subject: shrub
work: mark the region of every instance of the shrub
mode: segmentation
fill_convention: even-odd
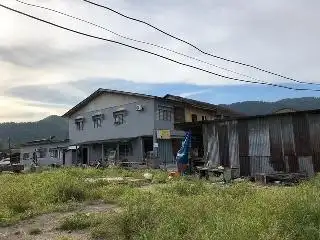
[[[28,190],[28,185],[24,185],[29,183],[25,183],[23,185],[20,181],[19,183],[16,178],[11,180],[13,180],[13,181],[2,186],[0,199],[0,203],[5,206],[14,214],[18,214],[23,213],[28,210],[32,208],[32,195]]]
[[[172,184],[159,188],[164,192],[166,192],[172,194],[176,194],[182,196],[188,196],[202,194],[206,193],[208,189],[203,182],[199,181],[192,181],[192,182],[181,180],[182,181],[173,182]]]
[[[53,199],[55,199],[56,202],[61,202],[76,201],[80,202],[85,200],[86,196],[85,190],[80,185],[80,184],[75,181],[70,180],[68,181],[62,181],[56,185]]]
[[[81,230],[86,229],[92,226],[94,226],[98,224],[102,221],[100,217],[94,214],[93,214],[78,213],[74,215],[66,218],[66,219],[62,221],[59,227],[60,230]]]

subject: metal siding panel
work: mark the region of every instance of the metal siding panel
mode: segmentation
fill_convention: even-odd
[[[309,124],[307,117],[304,115],[297,115],[293,116],[293,125],[294,137],[296,149],[296,154],[298,157],[303,156],[310,156],[311,151],[310,144]]]
[[[233,122],[229,122],[228,129],[229,147],[229,153],[230,163],[231,167],[238,168],[240,167],[239,162],[239,145],[237,127],[237,121],[231,121]]]
[[[282,129],[281,127],[283,150],[284,158],[284,162],[288,172],[295,172],[299,170],[298,161],[296,156],[295,145],[294,134],[292,121],[292,117],[290,116],[282,116],[281,119],[281,123]]]
[[[163,163],[169,164],[170,163],[174,163],[174,159],[172,149],[172,141],[170,140],[164,140],[160,139],[158,140],[159,148],[158,147],[160,162]]]
[[[271,173],[275,172],[273,168],[270,164],[270,157],[266,156],[251,156],[250,159],[251,172],[251,176],[254,176],[259,173]]]
[[[204,154],[205,160],[208,160],[206,159],[208,156],[208,137],[209,139],[208,130],[208,124],[203,124],[202,127],[203,138],[203,142]]]
[[[320,170],[320,115],[318,114],[310,114],[308,115],[309,125],[310,143],[312,154],[312,159],[314,167],[314,171],[319,172]]]
[[[270,146],[271,155],[270,162],[270,163],[272,167],[273,167],[275,171],[285,171],[286,169],[283,159],[283,149],[282,138],[281,123],[281,119],[277,117],[273,117],[268,119],[269,125]]]
[[[309,157],[298,157],[299,166],[299,170],[302,172],[308,173],[306,174],[310,177],[314,176],[314,169],[312,161],[312,156],[307,156]]]
[[[237,126],[238,137],[239,153],[240,173],[241,176],[249,176],[250,174],[250,160],[248,154],[249,156],[249,146],[248,127],[248,122],[245,120],[239,120]]]
[[[222,166],[226,167],[230,167],[229,156],[229,148],[228,131],[228,127],[226,123],[224,122],[218,124],[218,132],[219,146],[220,164]]]
[[[208,124],[206,128],[206,132],[208,137],[207,142],[207,157],[208,165],[214,167],[214,166],[218,166],[220,162],[219,151],[219,143],[218,134],[214,123],[210,124]]]
[[[269,127],[268,123],[266,119],[258,118],[260,119],[249,120],[248,124],[249,136],[249,156],[260,156],[258,157],[265,156],[270,156],[270,150],[269,131]]]

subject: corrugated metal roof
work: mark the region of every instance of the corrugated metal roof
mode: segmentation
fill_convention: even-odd
[[[61,140],[54,140],[46,139],[42,139],[40,140],[36,140],[24,143],[25,144],[21,144],[21,146],[33,146],[37,145],[54,144],[65,143],[69,142],[69,139]]]
[[[258,115],[246,116],[242,116],[227,118],[223,119],[207,120],[201,121],[194,123],[187,122],[183,123],[176,123],[175,125],[178,127],[188,126],[197,125],[208,124],[218,122],[234,121],[236,120],[240,121],[241,120],[246,120],[262,118],[266,118],[278,116],[278,117],[291,116],[295,116],[309,114],[320,114],[320,109],[316,109],[312,110],[308,110],[292,112],[281,113],[273,114]]]
[[[239,116],[244,116],[245,114],[237,112],[233,110],[223,107],[209,103],[196,100],[182,97],[169,94],[167,94],[162,98],[188,104],[201,108],[206,109],[213,110],[217,111],[217,113],[227,114],[229,116],[234,116],[232,117]]]

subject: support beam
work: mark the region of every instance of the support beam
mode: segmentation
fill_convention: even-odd
[[[120,151],[120,146],[118,145],[120,145],[118,141],[117,143],[116,157],[116,163],[118,164],[120,159],[118,158],[120,158],[120,154],[119,149]]]
[[[101,146],[102,150],[101,155],[102,161],[103,163],[105,159],[104,152],[104,145],[102,142]]]

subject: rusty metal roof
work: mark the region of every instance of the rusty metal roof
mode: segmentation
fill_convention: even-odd
[[[199,126],[199,125],[211,123],[216,122],[224,122],[236,120],[247,120],[251,119],[264,118],[278,116],[293,116],[307,114],[320,114],[320,109],[314,109],[312,110],[307,110],[291,112],[275,113],[268,114],[262,115],[242,116],[231,117],[219,119],[211,120],[207,120],[195,122],[187,122],[175,123],[176,126]]]
[[[244,116],[245,114],[234,111],[230,109],[213,104],[196,100],[191,99],[173,95],[169,94],[167,94],[162,98],[169,100],[175,101],[177,102],[184,103],[200,108],[210,110],[215,110],[217,113],[226,114],[230,116]]]

